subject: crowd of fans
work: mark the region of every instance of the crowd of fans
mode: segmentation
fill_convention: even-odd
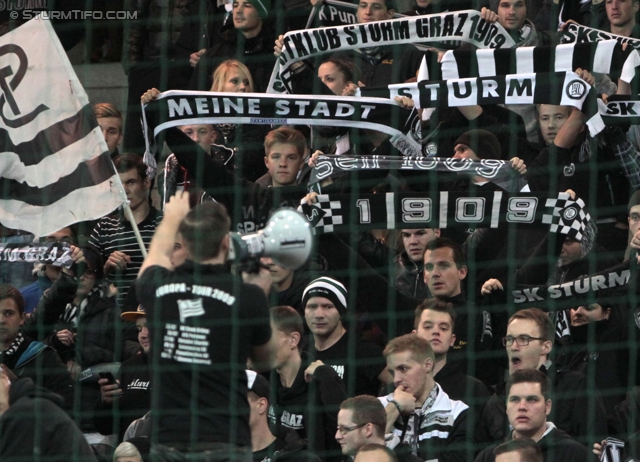
[[[141,99],[151,111],[162,88],[233,93],[265,92],[286,31],[303,28],[315,2],[236,0],[230,3],[172,1],[171,8],[133,1],[139,14],[124,42],[129,84],[127,120],[113,104],[97,103],[93,109],[127,196],[132,215],[118,211],[95,222],[71,226],[34,239],[70,244],[74,266],[4,264],[0,274],[0,460],[28,460],[37,451],[46,460],[185,460],[586,461],[618,451],[622,461],[640,457],[637,274],[635,266],[640,245],[639,140],[637,125],[611,125],[595,138],[589,135],[584,111],[569,106],[539,105],[475,106],[421,111],[421,130],[425,157],[507,160],[521,180],[516,191],[482,177],[448,173],[379,170],[351,172],[322,184],[323,194],[456,191],[466,193],[526,191],[556,197],[561,191],[582,199],[592,217],[579,239],[523,226],[384,229],[316,234],[311,259],[297,271],[279,265],[276,256],[263,257],[250,268],[225,261],[229,244],[221,231],[252,233],[264,228],[274,209],[317,203],[318,195],[307,191],[308,177],[320,154],[401,156],[384,133],[338,126],[186,125],[160,133],[159,173],[153,178],[143,160],[144,142],[138,122]],[[555,46],[566,24],[575,22],[640,41],[639,0],[562,2],[513,0],[416,0],[407,16],[476,8],[487,22],[499,22],[520,47]],[[299,94],[357,96],[359,88],[415,81],[423,53],[436,60],[460,43],[445,42],[423,52],[412,46],[382,46],[337,53],[293,64],[292,89]],[[515,285],[542,286],[564,283],[626,264],[628,283],[614,290],[591,291],[561,304],[534,297],[526,307],[514,306],[505,296]],[[206,346],[228,355],[228,362],[190,367],[188,375],[165,361],[174,354],[166,339],[179,335],[157,321],[171,319],[195,339],[210,326],[229,331]],[[214,315],[216,326],[184,320],[221,307],[175,299],[175,317],[166,317],[164,296],[188,280],[215,289],[221,279],[228,285],[228,304],[238,310],[237,328]],[[603,97],[632,94],[632,86],[613,76],[576,68],[576,73]],[[397,10],[392,0],[363,0],[353,7],[358,23],[392,19]],[[0,226],[2,243],[30,243],[35,236]],[[207,366],[228,383],[224,390],[208,377]],[[220,278],[223,273],[258,286],[261,290]],[[227,410],[211,401],[230,394]],[[146,260],[136,236],[136,230],[150,253]],[[406,97],[397,104],[413,107]]]

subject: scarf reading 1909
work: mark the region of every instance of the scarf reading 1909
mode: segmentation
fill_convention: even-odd
[[[358,229],[391,229],[446,228],[456,225],[485,228],[497,228],[511,223],[539,227],[548,227],[551,232],[563,234],[579,241],[590,218],[581,199],[572,200],[568,193],[559,193],[557,197],[549,197],[538,194],[508,194],[500,191],[482,192],[472,195],[460,192],[439,191],[436,195],[421,193],[397,193],[350,195],[318,195],[318,202],[313,204],[301,204],[301,210],[318,232],[349,232],[354,226]]]

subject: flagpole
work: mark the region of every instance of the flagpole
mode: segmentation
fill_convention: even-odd
[[[123,205],[125,215],[130,222],[135,235],[137,241],[140,247],[143,257],[146,258],[147,256],[147,251],[145,247],[138,227],[132,212],[129,205],[128,199]]]
[[[114,177],[114,185],[118,188],[124,199],[122,206],[126,217],[129,221],[131,225],[142,254],[145,259],[147,256],[147,251],[145,247],[138,227],[135,219],[129,205],[130,201],[126,197],[126,192],[120,178],[114,163],[110,162],[116,175]]]
[[[322,4],[324,2],[318,2],[317,4],[312,7],[312,10],[308,18],[307,23],[305,28],[307,29],[311,28],[314,18],[315,20],[315,15],[317,8],[318,10],[318,5]]]

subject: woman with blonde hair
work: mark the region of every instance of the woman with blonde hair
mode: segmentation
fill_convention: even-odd
[[[209,152],[211,156],[224,164],[228,170],[249,181],[254,182],[267,173],[264,150],[264,138],[270,129],[270,125],[251,125],[229,124],[213,124],[215,135],[210,145]],[[225,93],[250,93],[254,91],[254,83],[250,72],[246,65],[235,59],[229,59],[221,63],[213,73],[211,91]],[[169,187],[160,190],[162,197],[170,197],[173,193],[177,179],[173,179],[171,172],[175,171],[178,167],[176,161],[170,155],[165,166],[165,178],[167,173],[171,178],[165,179],[163,183]],[[161,93],[154,87],[143,94],[140,101],[144,104],[149,103]]]
[[[132,443],[124,442],[119,444],[114,453],[113,458],[113,462],[142,462],[142,457],[138,449]]]
[[[217,67],[213,74],[211,91],[216,92],[227,92],[232,93],[241,92],[252,93],[254,90],[254,85],[252,77],[249,70],[244,64],[239,61],[234,59],[230,59],[223,62]]]
[[[239,176],[250,181],[255,181],[267,172],[264,162],[264,150],[263,146],[264,138],[269,130],[269,125],[264,125],[215,124],[214,127],[218,135],[212,146],[211,155],[227,166],[230,171],[234,171]],[[211,91],[229,93],[252,93],[254,89],[254,83],[249,69],[239,61],[232,58],[221,63],[213,73]]]

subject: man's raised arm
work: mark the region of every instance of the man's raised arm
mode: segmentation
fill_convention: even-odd
[[[148,254],[139,271],[138,276],[139,278],[148,267],[157,265],[169,269],[174,269],[170,260],[174,245],[176,234],[182,220],[188,213],[190,209],[188,192],[182,191],[171,197],[169,202],[166,205],[163,219],[157,228],[151,242]]]

